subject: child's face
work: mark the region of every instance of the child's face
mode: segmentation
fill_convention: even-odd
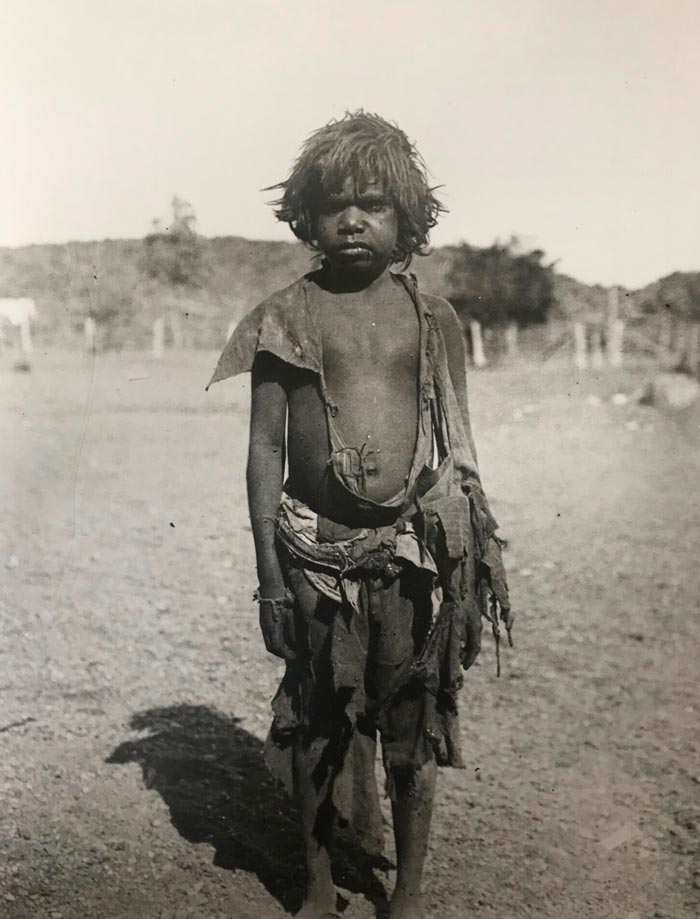
[[[347,180],[342,188],[336,193],[327,197],[321,204],[315,223],[315,235],[318,246],[332,266],[346,273],[371,274],[384,270],[391,263],[391,257],[396,245],[398,228],[396,211],[392,200],[376,182],[370,182],[363,190],[358,190],[352,180]]]

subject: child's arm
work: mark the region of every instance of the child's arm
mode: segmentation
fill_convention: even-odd
[[[254,537],[259,587],[260,609],[260,622],[267,650],[280,657],[292,657],[292,651],[285,640],[284,603],[267,601],[283,601],[286,593],[284,580],[275,545],[275,518],[278,511],[282,492],[285,458],[285,429],[287,409],[287,395],[284,383],[284,365],[267,352],[261,352],[256,356],[252,371],[252,390],[250,436],[247,469],[247,488],[251,525]]]
[[[477,456],[471,426],[467,395],[466,354],[464,343],[464,335],[462,326],[453,308],[445,301],[437,301],[434,310],[443,334],[450,376],[456,396],[469,445],[476,462]]]
[[[466,366],[466,356],[462,326],[453,308],[445,301],[439,302],[435,312],[443,334],[450,376],[459,406],[466,433],[473,456],[476,461],[476,452],[471,429],[467,395]],[[489,571],[488,581],[492,596],[500,608],[501,615],[510,633],[513,621],[505,573],[501,556],[501,542],[494,535],[484,548],[484,555],[482,559]]]

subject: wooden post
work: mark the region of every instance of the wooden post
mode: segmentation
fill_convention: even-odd
[[[23,354],[28,355],[32,353],[33,349],[31,337],[31,329],[30,320],[27,315],[20,323],[20,343]]]
[[[665,307],[660,318],[660,326],[658,343],[662,358],[666,361],[669,359],[672,350],[673,328],[673,319],[669,310]]]
[[[620,367],[623,362],[624,321],[620,319],[619,296],[619,290],[618,286],[613,286],[608,293],[607,354],[610,365],[614,367]]]
[[[610,325],[608,331],[607,352],[610,365],[614,367],[619,367],[623,365],[624,345],[624,336],[625,324],[623,320],[618,319]]]
[[[85,346],[88,353],[94,353],[96,349],[95,347],[96,335],[96,320],[91,316],[87,316],[84,322],[84,330]]]
[[[554,346],[562,336],[562,328],[560,323],[556,320],[549,320],[545,327],[547,346]]]
[[[472,344],[472,359],[475,367],[479,368],[486,366],[487,362],[484,350],[483,339],[481,325],[478,321],[470,320],[469,324]]]
[[[183,350],[184,344],[184,337],[180,318],[175,313],[171,313],[169,317],[173,348],[177,350]]]
[[[518,326],[516,322],[509,322],[506,327],[505,332],[506,352],[508,359],[516,359],[518,355]]]
[[[581,370],[588,366],[586,326],[583,322],[577,321],[573,323],[574,351],[574,362],[576,367]]]
[[[602,331],[598,328],[593,328],[590,335],[591,347],[591,366],[596,369],[602,368],[604,364],[604,359],[602,347]]]
[[[689,372],[696,378],[700,378],[700,322],[688,323],[687,336],[686,361]]]
[[[159,359],[163,357],[164,353],[164,321],[162,317],[158,317],[153,324],[153,336],[152,353],[153,357]]]

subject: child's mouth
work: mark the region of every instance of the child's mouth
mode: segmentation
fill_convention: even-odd
[[[369,247],[363,244],[355,243],[342,246],[337,251],[344,257],[360,257],[369,255],[371,251]]]

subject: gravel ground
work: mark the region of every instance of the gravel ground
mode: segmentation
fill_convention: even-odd
[[[203,392],[214,354],[169,355],[159,363],[139,355],[36,355],[32,373],[12,373],[8,361],[0,365],[0,447],[2,515],[0,522],[0,916],[9,919],[186,919],[276,919],[299,908],[303,876],[293,804],[270,784],[260,754],[280,665],[264,651],[251,598],[255,580],[244,484],[248,395],[245,380]],[[550,362],[471,374],[472,406],[485,486],[510,547],[506,556],[518,619],[515,650],[504,654],[504,675],[498,681],[490,641],[461,693],[466,770],[441,772],[425,884],[430,916],[482,919],[695,919],[700,909],[700,750],[698,676],[700,569],[700,417],[697,410],[668,414],[610,397],[635,390],[647,373],[643,368],[582,373]],[[394,861],[388,831],[386,859],[369,861],[347,840],[339,841],[337,879],[344,919],[382,917]]]

